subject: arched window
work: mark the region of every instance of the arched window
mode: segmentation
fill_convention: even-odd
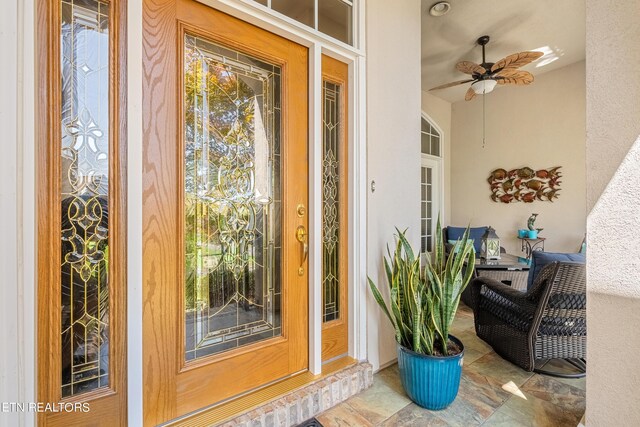
[[[431,122],[423,115],[421,122],[421,150],[422,154],[431,155],[437,157],[441,157],[441,134]]]

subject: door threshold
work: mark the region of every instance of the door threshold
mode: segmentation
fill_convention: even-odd
[[[302,422],[362,391],[372,384],[372,367],[368,362],[358,363],[354,358],[344,357],[323,365],[321,374],[317,375],[304,371],[248,393],[169,422],[164,426],[196,427],[218,425],[226,422],[229,426],[258,421],[262,425],[271,424],[271,419],[277,425],[294,425]],[[281,424],[276,423],[277,419]]]

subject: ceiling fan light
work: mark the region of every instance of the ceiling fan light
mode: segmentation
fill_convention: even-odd
[[[495,87],[498,81],[490,79],[485,80],[481,80],[473,83],[471,86],[477,95],[481,95],[492,92]]]

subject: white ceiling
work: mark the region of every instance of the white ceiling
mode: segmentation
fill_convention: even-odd
[[[486,62],[495,62],[511,53],[547,47],[551,52],[534,63],[522,68],[535,75],[554,70],[585,59],[585,0],[448,0],[452,7],[447,15],[435,18],[429,14],[429,9],[437,0],[422,0],[422,89],[426,90],[447,83],[464,79],[468,76],[455,69],[455,63],[464,60],[482,63],[482,50],[475,42],[482,34],[492,37],[486,49]],[[450,102],[462,101],[469,84],[429,92],[434,95]],[[543,66],[535,66],[555,55],[558,59]],[[514,90],[518,88],[506,86],[495,90]]]

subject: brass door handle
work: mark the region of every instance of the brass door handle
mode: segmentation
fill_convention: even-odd
[[[306,229],[303,225],[299,225],[296,230],[296,238],[302,245],[303,250],[302,259],[300,266],[298,270],[298,273],[301,277],[304,273],[304,264],[308,257],[308,250],[307,233]]]

